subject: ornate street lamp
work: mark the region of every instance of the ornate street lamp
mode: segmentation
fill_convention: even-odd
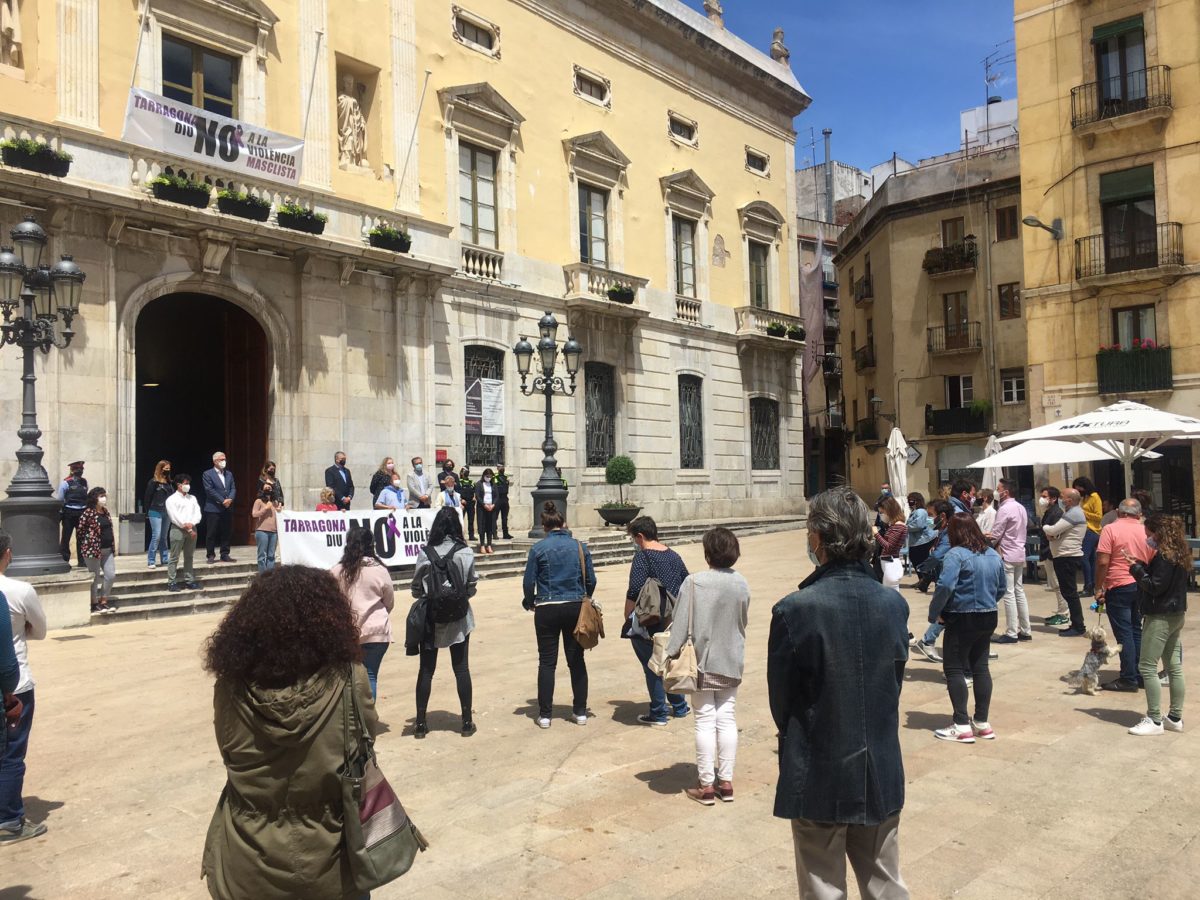
[[[71,569],[59,553],[60,504],[53,496],[53,488],[41,462],[44,454],[37,441],[42,435],[37,423],[36,409],[34,351],[39,349],[46,355],[53,346],[64,350],[73,340],[72,322],[78,311],[85,274],[67,254],[51,267],[40,264],[48,237],[31,215],[10,232],[14,247],[0,248],[0,310],[4,316],[0,329],[0,346],[12,344],[23,350],[23,401],[21,426],[17,433],[22,443],[16,454],[19,468],[7,490],[8,499],[0,501],[0,520],[13,539],[13,562],[8,572],[15,577],[65,573]]]
[[[553,501],[565,517],[567,510],[567,492],[558,471],[555,457],[558,447],[553,434],[553,420],[552,399],[556,393],[565,396],[574,395],[576,388],[576,377],[583,352],[582,346],[571,336],[562,347],[562,355],[568,380],[555,375],[559,346],[556,340],[559,324],[550,312],[546,312],[538,324],[540,337],[536,347],[541,373],[528,384],[535,348],[524,335],[513,348],[521,381],[521,392],[526,396],[541,392],[545,398],[545,434],[542,446],[544,457],[542,461],[543,471],[532,494],[533,506],[533,526],[529,533],[529,538],[541,538],[545,534],[540,525],[541,511],[546,500]]]

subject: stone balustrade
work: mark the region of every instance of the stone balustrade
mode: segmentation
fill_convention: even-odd
[[[701,301],[694,298],[676,295],[676,319],[685,322],[692,324],[701,324]]]
[[[789,328],[803,328],[802,320],[798,317],[767,309],[750,306],[746,306],[735,309],[737,328],[737,334],[768,334],[768,325],[781,325],[785,330]]]
[[[564,272],[568,297],[586,297],[607,300],[609,291],[614,288],[623,288],[633,292],[633,303],[638,300],[642,291],[649,283],[648,279],[640,278],[591,264],[581,262],[564,266]]]
[[[462,246],[461,271],[467,275],[481,279],[498,281],[502,279],[503,271],[504,254],[497,250],[485,248],[463,242]]]

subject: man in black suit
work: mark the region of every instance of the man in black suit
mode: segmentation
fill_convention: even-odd
[[[337,451],[334,460],[334,465],[325,470],[325,485],[333,491],[336,506],[340,510],[346,510],[350,508],[354,492],[354,485],[352,475],[346,467],[346,454],[342,451]]]

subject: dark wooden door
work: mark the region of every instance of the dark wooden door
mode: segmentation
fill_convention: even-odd
[[[252,543],[251,512],[259,474],[267,455],[269,412],[269,351],[265,331],[250,315],[237,307],[225,305],[225,450],[230,471],[234,474],[237,494],[233,507],[233,541],[240,545]],[[286,489],[297,490],[296,486],[288,485]]]

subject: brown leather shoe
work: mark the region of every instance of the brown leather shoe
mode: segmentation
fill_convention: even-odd
[[[718,781],[716,789],[716,793],[720,800],[728,803],[734,801],[734,794],[732,782]]]
[[[701,785],[694,788],[688,788],[683,791],[686,796],[706,806],[714,806],[716,801],[716,797],[714,789],[712,785]]]

